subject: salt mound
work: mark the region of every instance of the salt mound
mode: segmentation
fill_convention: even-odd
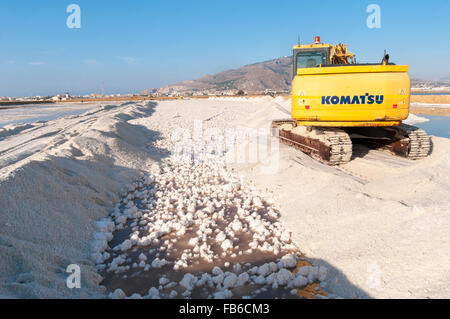
[[[124,184],[138,178],[142,166],[152,162],[156,155],[143,147],[149,140],[150,132],[137,125],[127,123],[137,117],[149,116],[153,111],[155,103],[143,104],[134,103],[107,110],[97,109],[82,115],[50,121],[43,125],[35,125],[34,130],[27,130],[28,125],[16,126],[22,130],[18,135],[10,135],[6,141],[0,140],[0,150],[11,149],[0,156],[0,201],[2,209],[0,216],[0,225],[6,225],[2,230],[2,248],[0,264],[0,295],[21,298],[101,297],[104,290],[98,285],[101,280],[93,264],[110,257],[102,253],[111,237],[112,224],[104,219],[109,213],[109,207],[113,207]],[[70,264],[78,264],[81,268],[82,276],[81,289],[68,289],[65,283],[68,275],[65,271]],[[28,272],[29,280],[17,284],[17,277]]]
[[[413,125],[419,123],[427,122],[430,121],[426,118],[418,116],[414,114],[410,113],[407,119],[402,122],[406,124]]]

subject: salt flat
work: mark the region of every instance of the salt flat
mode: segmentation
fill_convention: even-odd
[[[123,214],[124,199],[143,176],[156,176],[155,167],[169,167],[167,161],[178,144],[171,134],[176,131],[194,136],[200,122],[203,130],[219,134],[229,128],[253,128],[268,129],[271,119],[288,117],[289,100],[267,98],[188,100],[156,102],[132,102],[95,108],[82,114],[46,121],[14,125],[0,131],[0,252],[0,296],[5,297],[54,297],[58,298],[103,297],[107,291],[99,284],[103,281],[98,265],[108,263],[108,258],[93,259],[93,243],[99,232],[109,233],[112,229],[97,223],[107,219],[117,227],[117,218]],[[325,290],[336,296],[347,297],[403,298],[450,297],[450,218],[449,214],[450,176],[450,140],[442,138],[433,138],[433,154],[424,160],[413,162],[379,151],[358,148],[353,161],[339,168],[328,167],[293,149],[280,144],[275,169],[265,170],[266,163],[248,161],[226,164],[222,176],[228,176],[250,192],[279,214],[276,221],[280,238],[285,230],[291,232],[293,243],[312,265],[327,268],[328,275],[320,281]],[[70,290],[66,286],[66,266],[78,263],[82,269],[82,288]],[[195,269],[190,269],[194,276],[183,278],[177,284],[185,289],[197,283]],[[273,273],[280,273],[280,284],[285,279],[282,264]],[[231,290],[230,282],[238,283],[229,270],[227,285]],[[219,296],[228,297],[222,282]],[[199,225],[210,224],[206,215]],[[209,179],[204,179],[202,187],[209,187]],[[153,289],[148,295],[157,296]],[[253,140],[246,144],[251,149]],[[163,175],[164,184],[169,177]],[[207,174],[208,169],[197,174]]]
[[[87,111],[88,110],[101,106],[99,103],[65,103],[61,104],[55,103],[57,104],[40,104],[36,105],[14,106],[7,109],[2,109],[0,106],[0,129],[10,125],[32,123],[42,121],[47,121],[63,117],[74,115],[78,115]]]

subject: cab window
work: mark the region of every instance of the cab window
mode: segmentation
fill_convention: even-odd
[[[318,67],[319,65],[323,65],[327,64],[326,61],[326,53],[324,52],[301,52],[297,54],[297,68],[307,68]]]

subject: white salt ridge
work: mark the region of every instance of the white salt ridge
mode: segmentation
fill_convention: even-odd
[[[160,299],[159,290],[157,288],[153,287],[149,289],[147,296],[144,296],[148,299]]]
[[[249,276],[247,272],[244,272],[239,275],[237,279],[236,284],[235,286],[238,287],[244,286],[249,280],[250,277]]]
[[[126,240],[120,245],[120,249],[123,253],[124,252],[128,250],[132,247],[132,243],[131,240]]]
[[[419,123],[427,122],[430,120],[424,117],[418,116],[414,114],[410,113],[407,119],[402,122],[409,125],[413,125]]]
[[[126,298],[126,294],[120,289],[116,289],[115,291],[109,294],[109,297],[112,299],[124,299]]]
[[[226,251],[227,250],[231,249],[232,247],[233,249],[233,244],[231,240],[227,239],[221,244],[221,248]]]
[[[226,288],[232,288],[236,286],[238,278],[236,274],[232,273],[230,273],[224,278],[223,287]]]
[[[152,268],[161,268],[168,264],[168,263],[169,262],[164,259],[160,260],[159,258],[155,258],[157,259],[153,260],[151,264]]]
[[[231,291],[227,289],[225,289],[214,293],[213,297],[215,298],[213,299],[230,299],[233,295]]]
[[[282,257],[280,261],[280,268],[294,268],[297,264],[297,262],[296,258],[292,255],[286,255]]]
[[[283,286],[288,284],[295,276],[293,273],[286,269],[280,269],[276,274],[274,282],[276,282],[279,286]]]
[[[94,227],[96,231],[95,231],[93,235],[93,239],[90,243],[91,247],[91,259],[97,264],[101,264],[105,260],[109,258],[109,254],[104,251],[108,248],[108,242],[113,239],[113,234],[112,234],[115,229],[114,223],[111,219],[107,218],[108,219],[103,219],[94,223]]]
[[[148,260],[147,259],[147,256],[142,253],[139,255],[139,260],[144,261]]]
[[[297,274],[293,280],[289,283],[289,287],[303,288],[304,287],[308,284],[308,279],[301,275]]]
[[[183,278],[180,282],[180,285],[186,289],[187,290],[191,290],[194,288],[197,281],[198,279],[193,275],[188,273],[186,274],[185,274]]]
[[[161,279],[160,277],[159,284],[161,285],[165,285],[169,284],[170,280],[168,278],[162,277]]]

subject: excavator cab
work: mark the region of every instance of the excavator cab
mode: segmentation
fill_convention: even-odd
[[[293,74],[294,78],[297,74],[297,70],[303,68],[310,68],[322,66],[329,64],[330,58],[330,48],[304,48],[300,49],[294,49],[293,55],[294,59],[293,68],[294,66]]]
[[[355,64],[355,55],[351,52],[347,51],[347,46],[340,43],[336,45],[325,44],[320,42],[320,37],[316,37],[314,44],[304,45],[298,45],[294,47],[293,52],[294,63],[293,64],[293,78],[298,74],[298,70],[304,68],[311,68],[328,66],[333,65]]]

